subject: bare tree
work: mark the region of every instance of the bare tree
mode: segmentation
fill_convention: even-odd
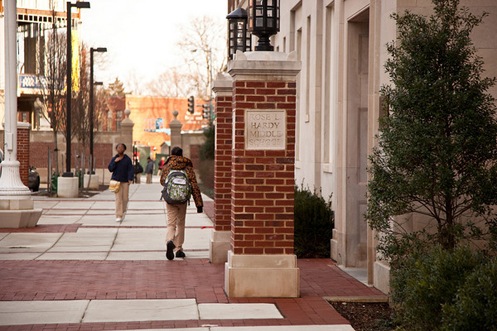
[[[218,45],[227,45],[223,41],[225,37],[225,24],[217,24],[212,17],[205,16],[192,19],[187,26],[182,29],[183,33],[181,40],[178,44],[188,66],[191,80],[195,82],[195,86],[196,90],[194,94],[205,99],[210,99],[213,78],[223,67],[227,60],[225,51]]]
[[[83,164],[84,159],[83,155],[88,155],[89,145],[90,124],[89,111],[89,64],[88,56],[89,48],[82,44],[79,54],[80,63],[79,68],[79,75],[78,79],[79,83],[79,87],[76,91],[76,96],[74,106],[72,110],[71,126],[73,129],[71,138],[76,137],[78,142],[77,153],[80,157],[80,165]]]
[[[227,62],[225,47],[226,47],[225,34],[225,25],[217,22],[211,17],[205,16],[191,19],[189,23],[181,28],[182,33],[180,37],[181,41],[177,43],[179,53],[183,58],[185,62],[185,69],[173,68],[166,71],[153,81],[148,84],[148,89],[158,95],[181,97],[185,97],[192,94],[196,96],[208,100],[211,95],[212,82],[217,73],[223,70]]]
[[[179,97],[183,97],[187,95],[190,89],[191,81],[189,77],[186,73],[178,71],[177,67],[172,69],[164,72],[159,75],[157,79],[147,84],[147,89],[153,95],[165,95],[165,96],[178,98]]]
[[[55,9],[55,0],[51,0],[50,3],[52,23],[49,29],[39,36],[38,43],[39,43],[37,61],[38,59],[38,70],[37,74],[41,85],[41,105],[39,101],[36,106],[40,109],[39,115],[43,117],[48,121],[53,132],[53,137],[55,156],[56,173],[59,173],[58,150],[58,142],[57,138],[58,132],[65,128],[66,111],[65,94],[65,81],[67,64],[66,55],[66,34],[62,26],[60,26]]]
[[[104,88],[99,88],[95,90],[95,94],[94,103],[95,101],[94,110],[94,115],[95,115],[94,119],[95,121],[94,126],[99,133],[105,130],[109,131],[110,129],[108,122],[108,114],[109,110],[108,108],[107,101],[110,95],[108,90]]]
[[[126,87],[130,94],[131,93],[137,95],[142,95],[146,94],[146,89],[145,87],[146,83],[143,83],[143,80],[139,78],[135,71],[131,71],[127,76],[126,83]]]

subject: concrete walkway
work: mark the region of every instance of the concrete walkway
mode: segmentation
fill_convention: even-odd
[[[0,330],[174,330],[204,331],[287,330],[348,331],[354,328],[326,302],[325,297],[354,297],[383,298],[381,292],[366,286],[342,271],[329,259],[302,259],[297,262],[301,272],[301,298],[261,298],[257,299],[227,298],[224,292],[224,265],[209,264],[209,242],[213,225],[208,215],[212,217],[213,201],[204,196],[206,213],[198,214],[193,203],[188,209],[185,247],[186,259],[165,260],[165,243],[166,219],[164,203],[159,200],[161,188],[154,177],[154,183],[132,185],[130,189],[130,202],[127,215],[122,223],[115,223],[113,192],[104,191],[90,197],[77,199],[62,199],[34,196],[36,208],[43,208],[43,214],[37,227],[29,229],[0,229]]]

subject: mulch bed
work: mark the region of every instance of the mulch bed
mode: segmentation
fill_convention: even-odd
[[[387,302],[355,302],[333,301],[328,302],[345,318],[350,322],[352,327],[357,331],[390,331],[395,330],[395,325],[393,321],[393,311]]]

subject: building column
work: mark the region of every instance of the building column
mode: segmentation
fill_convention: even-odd
[[[20,175],[20,163],[17,159],[18,142],[17,121],[17,81],[16,38],[17,24],[16,1],[10,1],[4,4],[5,42],[5,110],[4,155],[5,159],[2,163],[2,175],[0,178],[0,227],[7,228],[32,227],[36,225],[42,213],[42,209],[34,209],[34,202],[31,196],[29,189],[22,183]]]
[[[215,193],[214,206],[214,229],[210,243],[209,258],[211,263],[223,263],[227,262],[227,255],[230,247],[231,233],[231,175],[232,153],[232,101],[233,89],[231,76],[225,73],[220,73],[214,82],[213,90],[216,94],[215,100],[216,110],[215,162],[214,173],[214,189]]]
[[[299,272],[297,265],[297,258],[294,252],[294,174],[295,152],[296,76],[300,72],[301,63],[297,61],[295,53],[261,52],[238,52],[233,60],[228,65],[228,72],[233,78],[233,147],[232,151],[231,246],[225,268],[225,290],[229,297],[298,297],[300,293]]]

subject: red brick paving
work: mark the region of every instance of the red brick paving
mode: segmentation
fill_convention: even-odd
[[[187,259],[170,261],[90,261],[0,260],[0,301],[103,299],[178,299],[193,298],[199,303],[274,303],[283,315],[284,319],[250,320],[191,320],[105,323],[58,324],[10,326],[0,326],[0,330],[92,330],[174,328],[191,328],[206,325],[233,326],[302,325],[349,324],[346,320],[333,309],[322,297],[329,296],[384,296],[380,291],[366,286],[339,269],[331,259],[298,259],[301,276],[301,298],[228,298],[224,291],[224,264],[215,265],[204,259]],[[57,227],[62,231],[73,231],[72,227]],[[57,228],[52,226],[51,231]]]

